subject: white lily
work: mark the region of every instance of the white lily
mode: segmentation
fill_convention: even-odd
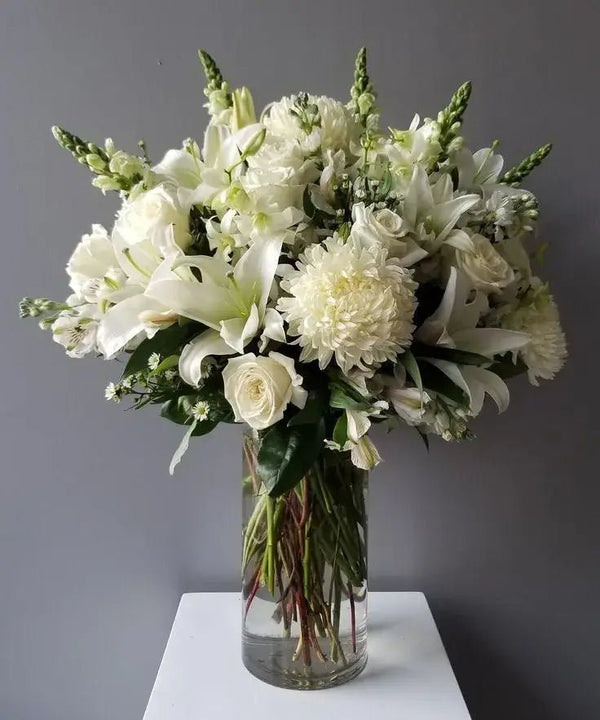
[[[472,286],[465,275],[452,266],[444,295],[437,309],[421,326],[415,336],[417,340],[429,345],[441,345],[483,355],[491,359],[496,355],[515,350],[527,344],[529,336],[524,333],[496,328],[477,327],[480,318],[488,309],[488,302],[484,293],[475,291],[471,300]]]
[[[444,244],[469,252],[472,246],[469,236],[462,230],[454,228],[461,216],[480,201],[479,195],[468,194],[455,197],[450,176],[446,174],[442,175],[434,185],[430,185],[427,174],[422,167],[415,166],[404,201],[403,218],[417,238],[431,254],[436,251]]]
[[[504,162],[501,155],[494,153],[493,148],[484,148],[472,153],[468,148],[463,148],[456,153],[454,160],[457,167],[459,180],[458,185],[460,189],[469,190],[478,189],[498,183],[498,179],[502,170]]]
[[[529,336],[525,333],[495,328],[477,327],[480,317],[488,308],[487,297],[477,290],[471,300],[472,286],[465,275],[453,266],[443,298],[437,310],[423,324],[415,336],[418,340],[429,345],[439,345],[479,354],[489,358],[491,363],[494,356],[521,348],[529,342]],[[475,417],[481,410],[485,393],[489,394],[495,401],[500,412],[505,410],[509,402],[509,391],[503,380],[496,374],[485,368],[468,365],[458,365],[453,362],[431,358],[426,361],[436,367],[465,392],[469,400],[469,411]]]
[[[267,324],[277,332],[278,325],[267,311],[266,306],[280,255],[282,242],[280,238],[268,238],[254,243],[242,256],[234,266],[214,257],[201,256],[191,257],[181,257],[169,266],[164,265],[161,272],[154,276],[146,291],[145,295],[180,315],[204,324],[209,328],[185,347],[180,359],[180,374],[185,381],[196,386],[202,376],[202,362],[209,355],[228,355],[243,352],[244,347],[257,333],[259,328]],[[195,268],[200,271],[202,279],[198,280],[189,268]]]
[[[263,125],[258,122],[244,127],[236,132],[232,132],[227,125],[210,125],[206,130],[202,154],[201,173],[201,181],[198,185],[192,197],[193,201],[212,206],[217,209],[223,206],[227,193],[233,182],[241,175],[244,160],[258,150],[264,139],[266,131]]]

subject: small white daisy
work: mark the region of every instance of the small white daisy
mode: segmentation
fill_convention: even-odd
[[[120,389],[114,382],[110,382],[106,387],[105,392],[105,396],[106,400],[111,400],[115,402],[119,402],[121,398],[120,397]]]
[[[147,362],[148,366],[151,371],[155,371],[158,367],[160,363],[160,355],[154,351],[149,357]]]
[[[196,420],[201,422],[207,420],[209,412],[210,407],[208,403],[204,401],[198,401],[192,408],[192,417]]]

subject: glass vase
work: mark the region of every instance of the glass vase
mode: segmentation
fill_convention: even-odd
[[[359,674],[367,663],[367,512],[366,508],[368,473],[353,466],[349,456],[325,450],[294,489],[278,497],[269,496],[256,471],[259,439],[255,432],[244,436],[243,458],[242,656],[246,668],[259,679],[279,687],[302,689],[326,688],[344,683]]]

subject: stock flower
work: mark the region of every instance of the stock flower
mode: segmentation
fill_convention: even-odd
[[[301,386],[303,379],[296,371],[293,360],[277,352],[272,352],[266,357],[250,353],[229,360],[223,372],[224,390],[225,397],[233,408],[236,422],[245,422],[256,430],[267,428],[282,419],[285,410],[290,402],[299,408],[303,408],[306,401],[307,393]]]
[[[325,240],[323,244],[310,246],[300,258],[296,269],[286,274],[280,285],[291,297],[281,297],[277,306],[289,324],[289,335],[298,337],[298,343],[302,346],[301,361],[318,360],[320,369],[325,368],[333,357],[345,374],[353,368],[371,372],[380,364],[388,360],[394,360],[411,342],[415,304],[414,292],[416,287],[410,272],[403,268],[396,259],[388,258],[387,250],[381,246],[363,247],[359,242],[334,237]]]
[[[518,350],[518,354],[527,365],[529,382],[534,385],[539,385],[538,378],[549,380],[553,378],[563,366],[567,356],[566,339],[560,323],[557,306],[549,292],[548,286],[541,283],[538,278],[534,278],[532,287],[513,310],[507,313],[502,320],[502,327],[529,335],[529,342]]]

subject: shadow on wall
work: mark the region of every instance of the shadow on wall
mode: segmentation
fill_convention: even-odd
[[[444,644],[462,692],[473,720],[564,720],[564,718],[530,687],[521,675],[495,652],[494,648],[485,642],[481,635],[474,632],[472,625],[464,616],[450,610],[434,610],[434,616]]]

